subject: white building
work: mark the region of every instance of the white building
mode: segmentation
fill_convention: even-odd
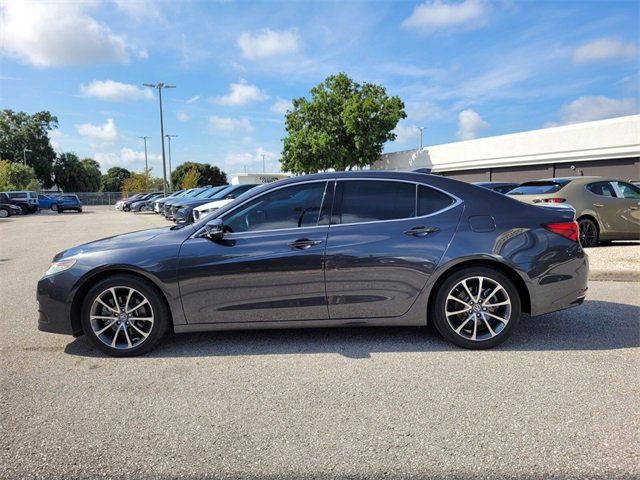
[[[230,176],[230,184],[234,185],[245,184],[260,184],[269,183],[290,177],[290,174],[278,173],[239,173]]]
[[[370,168],[380,169],[405,170],[419,168],[429,168],[432,172],[466,181],[513,181],[520,182],[548,177],[580,175],[592,175],[609,176],[629,180],[640,180],[640,114],[603,120],[530,131],[425,147],[421,150],[410,150],[385,154]]]

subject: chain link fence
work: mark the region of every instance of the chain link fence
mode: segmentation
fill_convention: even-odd
[[[78,196],[83,205],[89,206],[106,205],[115,205],[116,201],[126,195],[122,192],[64,192],[64,194],[74,194]],[[63,192],[43,192],[44,194],[52,196],[62,195]]]

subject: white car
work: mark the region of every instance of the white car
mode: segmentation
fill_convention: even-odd
[[[232,202],[235,199],[221,199],[204,204],[194,208],[192,213],[194,222],[196,222],[202,217]]]

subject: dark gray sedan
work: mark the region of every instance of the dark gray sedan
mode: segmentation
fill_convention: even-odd
[[[534,316],[582,304],[587,290],[588,260],[578,241],[578,230],[573,209],[529,205],[484,188],[443,177],[415,172],[351,172],[299,176],[252,190],[194,224],[134,232],[75,247],[58,254],[38,286],[39,330],[78,336],[85,333],[98,348],[114,356],[141,355],[156,346],[167,331],[184,332],[243,329],[372,325],[386,326],[434,324],[443,337],[459,346],[476,349],[493,347],[505,341],[516,327],[523,312]]]

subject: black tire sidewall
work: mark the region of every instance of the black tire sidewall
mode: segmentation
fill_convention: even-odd
[[[588,223],[592,225],[594,229],[596,235],[593,244],[587,245],[581,245],[582,247],[587,248],[593,248],[599,245],[599,232],[598,227],[595,222],[588,218],[583,218],[578,221],[579,225],[584,223]]]
[[[165,301],[155,287],[148,281],[133,275],[117,274],[100,281],[93,286],[86,295],[81,310],[81,323],[84,332],[92,343],[100,350],[112,356],[119,357],[130,357],[144,354],[154,349],[161,340],[166,332],[170,316]],[[97,295],[114,286],[130,287],[139,291],[148,299],[154,313],[154,324],[148,338],[140,345],[131,349],[123,350],[115,349],[103,343],[94,333],[91,327],[89,319],[91,306]]]
[[[440,285],[435,297],[429,316],[439,333],[447,340],[461,347],[471,349],[485,349],[494,347],[506,341],[519,323],[522,309],[520,296],[513,282],[503,273],[496,268],[479,266],[466,268],[453,273]],[[449,324],[445,314],[446,298],[453,287],[463,279],[476,276],[481,276],[493,279],[504,287],[511,299],[511,316],[505,328],[496,336],[490,339],[482,341],[474,341],[466,339],[457,334]]]

